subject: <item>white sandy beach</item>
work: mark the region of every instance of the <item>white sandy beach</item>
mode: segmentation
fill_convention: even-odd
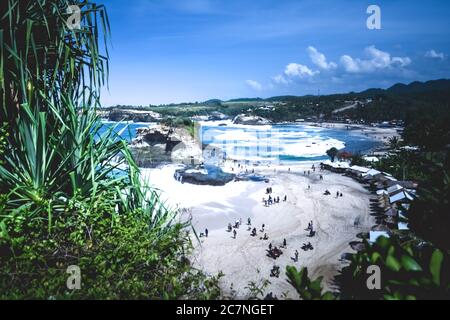
[[[311,169],[311,163],[291,165],[289,173],[287,167],[255,167],[255,172],[264,174],[270,178],[270,183],[258,182],[231,182],[224,186],[201,186],[177,182],[173,177],[176,164],[156,169],[143,169],[143,176],[162,191],[162,198],[167,200],[171,206],[187,209],[191,212],[194,226],[199,233],[208,228],[209,238],[202,237],[195,251],[193,259],[195,265],[209,274],[217,274],[220,270],[225,274],[221,284],[225,294],[234,294],[234,298],[246,298],[249,291],[246,288],[251,280],[257,283],[267,278],[271,283],[265,293],[272,292],[281,299],[284,295],[290,298],[298,298],[294,289],[286,282],[285,269],[286,265],[307,266],[312,277],[323,276],[327,288],[333,288],[331,280],[343,266],[340,258],[343,253],[353,252],[348,243],[357,239],[356,235],[361,232],[368,232],[375,222],[369,211],[369,192],[352,179],[331,172],[317,170],[309,176],[304,176],[304,171]],[[282,249],[283,253],[276,261],[268,256],[266,250],[270,242],[274,246],[280,246],[285,238],[287,242],[287,249]],[[273,195],[282,198],[280,203],[265,207],[262,201],[268,186],[273,187]],[[233,223],[242,218],[242,224],[238,230],[236,239],[226,230],[228,223]],[[312,238],[307,237],[308,233],[305,229],[309,221],[313,221],[317,235]],[[252,226],[258,229],[257,237],[252,237],[247,229],[247,218],[251,218]],[[280,278],[270,278],[270,271],[274,264],[280,266]],[[310,242],[315,249],[311,251],[303,251],[301,247],[304,242]],[[293,259],[295,250],[299,250],[299,261],[294,263]],[[265,241],[260,239],[266,232],[270,240]],[[343,197],[336,198],[336,191],[343,192]],[[332,193],[329,197],[322,194],[327,189]],[[264,233],[260,231],[262,224],[266,224]],[[321,173],[325,177],[322,181],[318,178]],[[282,201],[286,194],[287,202]]]
[[[317,124],[319,123],[303,123],[310,126],[323,128],[334,129],[347,129],[347,128],[353,132],[359,133],[367,136],[384,143],[388,143],[389,139],[393,137],[401,138],[401,136],[398,130],[401,128],[397,127],[393,127],[383,128],[366,125],[351,124],[339,123],[327,122]]]

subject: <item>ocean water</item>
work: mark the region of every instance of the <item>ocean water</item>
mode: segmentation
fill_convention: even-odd
[[[120,138],[124,139],[129,142],[136,137],[136,130],[139,128],[155,126],[155,123],[144,123],[124,122],[102,121],[103,126],[99,131],[100,136],[104,134],[113,127],[114,132],[120,136]]]
[[[326,151],[333,147],[353,153],[363,153],[381,145],[380,141],[375,140],[357,131],[342,129],[322,128],[299,124],[284,124],[257,126],[235,125],[228,121],[218,122],[200,122],[199,136],[204,147],[211,152],[219,150],[232,159],[266,162],[275,162],[286,163],[304,161],[314,161],[327,159]],[[103,122],[104,126],[100,132],[104,132],[112,127],[123,139],[130,141],[135,137],[137,128],[153,126],[156,124],[142,123],[125,123]]]
[[[334,129],[314,127],[300,124],[282,124],[262,126],[235,125],[228,122],[226,126],[220,125],[225,122],[203,122],[200,130],[203,144],[222,150],[231,158],[241,160],[276,162],[314,161],[327,159],[326,151],[333,147],[353,153],[364,153],[380,145],[380,141],[375,140],[359,132],[345,129]]]

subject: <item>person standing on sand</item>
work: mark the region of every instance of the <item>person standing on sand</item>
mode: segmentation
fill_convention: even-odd
[[[295,251],[295,262],[297,262],[298,261],[299,253],[297,249]]]
[[[205,230],[205,236],[208,237],[208,234],[209,232],[207,228]]]
[[[285,238],[283,241],[283,247],[287,248],[285,247],[287,247],[287,242]]]
[[[272,245],[273,244],[269,243],[269,250],[272,250]]]
[[[236,239],[237,233],[235,229],[234,228],[233,233],[234,239]]]
[[[249,216],[247,223],[249,225],[251,225],[251,219]]]
[[[284,202],[288,201],[287,200],[287,195],[285,195],[284,198]]]

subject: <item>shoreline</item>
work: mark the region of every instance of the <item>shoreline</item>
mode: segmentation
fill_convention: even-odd
[[[242,299],[248,299],[250,282],[261,285],[264,280],[270,281],[265,293],[272,293],[279,298],[299,299],[296,292],[286,281],[285,269],[288,264],[298,268],[307,267],[311,278],[324,277],[323,285],[325,290],[335,290],[333,279],[348,262],[342,260],[343,254],[356,252],[350,247],[350,242],[359,240],[357,234],[369,232],[376,222],[370,211],[370,200],[373,196],[364,186],[351,178],[326,170],[320,171],[320,163],[325,160],[318,160],[272,163],[228,159],[219,165],[225,172],[236,173],[253,172],[268,178],[270,183],[249,181],[234,181],[221,186],[196,185],[178,182],[173,177],[175,170],[183,165],[168,164],[152,169],[142,169],[144,178],[153,183],[154,187],[161,191],[161,199],[174,208],[182,212],[180,219],[190,219],[198,235],[208,230],[208,237],[200,237],[200,243],[193,237],[195,248],[191,258],[194,266],[211,275],[225,273],[220,282],[224,295]],[[399,135],[396,128],[377,128],[359,125],[351,132],[359,131],[385,144],[390,137]],[[287,248],[283,249],[281,257],[275,260],[267,255],[268,244],[280,247],[286,238]],[[288,200],[266,207],[262,201],[269,196],[264,192],[268,186],[273,189],[273,196]],[[227,226],[240,220],[244,223],[237,230],[236,240],[231,232],[227,232]],[[305,230],[311,220],[317,233],[312,239]],[[275,266],[280,267],[280,278],[271,277],[271,269]],[[346,124],[335,124],[327,123],[326,128],[345,129]],[[310,242],[314,249],[307,251],[302,250],[302,246]],[[294,261],[295,249],[299,252],[298,261]],[[251,232],[253,228],[257,228],[257,235],[252,237]],[[248,218],[252,219],[250,228],[246,224]],[[344,197],[337,197],[335,193],[342,193]],[[310,126],[311,122],[297,125]],[[269,239],[261,240],[266,233]],[[327,189],[332,195],[324,195]],[[262,224],[266,226],[262,232]],[[315,172],[311,169],[315,165]]]

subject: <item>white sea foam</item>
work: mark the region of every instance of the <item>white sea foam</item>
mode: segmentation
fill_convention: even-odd
[[[294,125],[285,127],[271,126],[259,126],[237,125],[232,124],[225,128],[214,127],[212,122],[206,122],[207,127],[202,130],[203,138],[213,146],[221,149],[227,153],[227,155],[234,159],[243,159],[255,161],[264,160],[275,159],[280,156],[301,157],[308,158],[324,156],[327,150],[333,147],[340,149],[345,148],[345,143],[340,140],[321,135],[322,128],[310,127],[299,125]],[[221,121],[217,123],[225,123]]]
[[[214,141],[234,141],[232,140],[241,141],[253,141],[257,140],[257,136],[251,132],[250,132],[243,130],[233,130],[231,131],[226,131],[214,137]]]
[[[286,156],[305,157],[316,157],[326,155],[326,151],[333,147],[337,148],[339,150],[345,148],[345,143],[339,140],[330,138],[324,139],[320,137],[313,137],[305,140],[294,143],[287,144],[283,144],[282,148],[283,150],[281,154]]]

